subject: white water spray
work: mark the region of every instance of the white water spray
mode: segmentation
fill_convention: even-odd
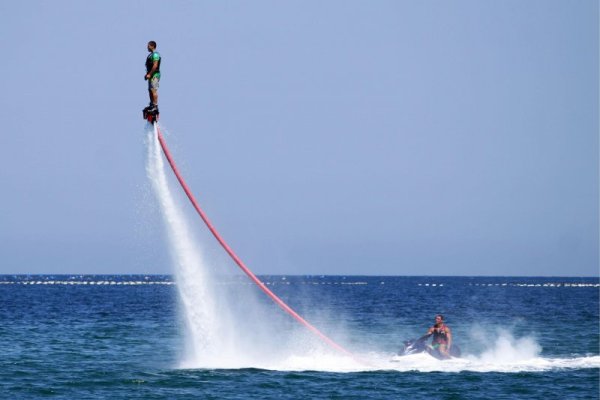
[[[255,286],[236,282],[229,284],[223,280],[223,275],[219,273],[219,280],[215,279],[199,247],[200,242],[194,239],[185,218],[169,187],[166,168],[156,130],[150,127],[147,132],[147,173],[159,202],[161,211],[165,221],[179,294],[182,306],[182,312],[186,325],[187,353],[180,366],[188,368],[237,368],[252,367],[270,369],[298,369],[291,365],[305,365],[307,369],[318,369],[324,360],[323,356],[330,357],[331,349],[324,349],[324,345],[304,328],[291,323],[274,304],[265,299],[257,300]],[[347,364],[349,357],[333,356],[333,364]]]
[[[187,329],[186,346],[186,353],[183,361],[183,365],[202,359],[207,365],[224,356],[231,347],[226,345],[228,339],[227,335],[228,329],[222,324],[228,320],[226,307],[218,304],[214,292],[213,278],[204,258],[195,241],[182,212],[177,206],[169,186],[162,156],[155,129],[150,128],[147,132],[147,173],[160,205],[161,212],[165,221],[175,272],[176,281],[182,306],[184,321]]]
[[[285,341],[290,339],[289,332],[283,332],[275,327],[278,317],[268,316],[267,308],[259,303],[255,296],[255,289],[232,279],[232,275],[220,271],[218,276],[212,272],[198,241],[194,237],[183,212],[179,207],[169,186],[166,168],[156,130],[151,128],[147,130],[147,174],[160,205],[161,212],[166,225],[167,233],[181,305],[181,310],[186,329],[186,353],[179,367],[186,368],[233,368],[256,367],[268,368],[287,355],[282,349],[291,347]]]

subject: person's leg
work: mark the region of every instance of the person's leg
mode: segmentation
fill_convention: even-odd
[[[158,94],[159,82],[159,78],[155,76],[156,77],[151,78],[150,82],[151,94],[151,99],[152,103],[156,106],[158,106]]]

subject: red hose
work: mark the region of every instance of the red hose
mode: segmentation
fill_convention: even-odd
[[[216,239],[235,262],[250,279],[278,305],[285,311],[335,349],[352,356],[352,354],[341,346],[325,335],[298,314],[282,300],[264,285],[242,261],[224,240],[217,231],[199,205],[179,171],[170,152],[157,124],[155,124],[158,139],[166,157],[173,171],[186,194],[195,209]]]

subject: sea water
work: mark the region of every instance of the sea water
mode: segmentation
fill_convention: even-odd
[[[238,366],[209,367],[213,356],[191,360],[185,354],[187,324],[181,310],[177,280],[172,276],[0,276],[0,339],[3,344],[0,359],[0,398],[125,399],[182,398],[437,398],[458,399],[503,398],[598,399],[600,358],[599,351],[598,278],[285,276],[260,276],[264,282],[308,319],[363,360],[363,366],[303,340],[293,344],[297,324],[266,300],[261,304],[281,322],[273,336],[291,335],[286,349],[277,338],[269,348],[258,342],[261,352],[242,348]],[[438,311],[444,313],[464,358],[441,362],[424,354],[401,357],[396,356],[403,340],[423,335]],[[242,276],[215,283],[215,287],[246,289],[250,287]]]

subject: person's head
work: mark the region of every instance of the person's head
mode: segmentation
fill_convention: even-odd
[[[155,50],[157,46],[156,42],[154,41],[149,41],[147,47],[148,51],[151,52]]]
[[[444,322],[444,318],[443,315],[439,314],[438,313],[435,317],[435,321],[436,325],[442,324]]]

